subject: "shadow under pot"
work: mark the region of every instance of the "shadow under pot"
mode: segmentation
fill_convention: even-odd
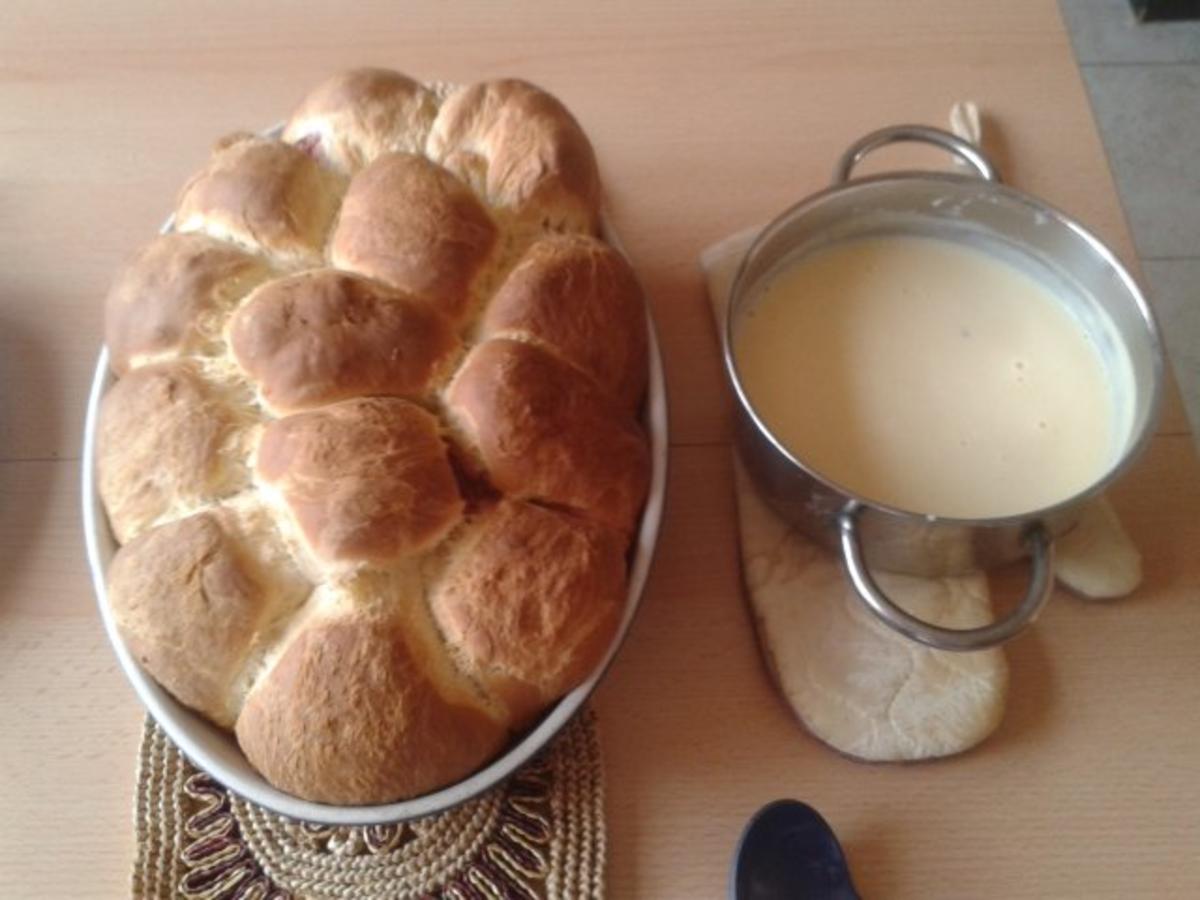
[[[1084,505],[1123,473],[1151,435],[1161,394],[1163,355],[1152,313],[1136,284],[1107,246],[1061,211],[1000,183],[995,169],[977,148],[944,131],[918,126],[898,126],[871,133],[849,148],[837,167],[833,186],[798,203],[767,226],[747,253],[732,287],[724,335],[726,370],[737,397],[737,445],[743,463],[766,501],[787,521],[839,553],[856,594],[883,624],[914,640],[939,649],[966,651],[997,645],[1014,636],[1040,613],[1053,588],[1053,541],[1074,526]],[[982,628],[946,629],[913,617],[887,598],[870,575],[872,569],[924,576],[956,575],[993,567],[1027,556],[1032,564],[1027,593],[1009,615]],[[898,141],[930,142],[955,154],[978,173],[902,172],[851,180],[851,171],[871,150]]]

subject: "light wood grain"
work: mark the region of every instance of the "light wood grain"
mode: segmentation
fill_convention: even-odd
[[[1008,181],[1060,205],[1090,225],[1129,262],[1134,256],[1083,90],[1052,0],[967,4],[945,0],[830,2],[514,3],[164,3],[7,0],[0,7],[0,791],[0,896],[123,896],[132,852],[131,793],[140,711],[106,646],[86,576],[77,512],[77,465],[86,388],[100,335],[102,296],[117,262],[156,230],[179,186],[221,132],[276,122],[312,81],[341,66],[374,62],[449,80],[517,73],[555,90],[579,116],[599,150],[615,221],[651,294],[668,360],[674,449],[668,523],[644,614],[597,700],[608,766],[611,897],[720,897],[732,846],[745,816],[773,796],[800,795],[823,809],[845,837],[860,885],[869,897],[1110,897],[1200,895],[1200,636],[1199,468],[1173,395],[1147,460],[1119,489],[1117,501],[1147,555],[1149,582],[1133,601],[1106,607],[1058,597],[1035,632],[1012,645],[1013,705],[996,740],[959,760],[914,768],[862,767],[828,753],[798,729],[766,683],[740,596],[728,462],[728,405],[695,258],[706,244],[823,186],[839,152],[863,131],[902,120],[942,123],[953,100],[973,98],[995,118],[996,154]]]
[[[1200,707],[1200,616],[1193,549],[1200,544],[1200,485],[1193,446],[1188,437],[1161,437],[1113,498],[1134,539],[1145,551],[1148,582],[1132,600],[1090,604],[1059,591],[1035,629],[1008,645],[1011,676],[1009,711],[997,734],[960,758],[919,765],[864,765],[838,757],[801,730],[772,688],[757,651],[740,589],[729,451],[725,446],[681,448],[673,456],[670,520],[645,608],[618,665],[598,694],[609,782],[611,877],[615,897],[718,897],[739,827],[758,806],[782,796],[800,797],[820,808],[845,840],[858,885],[866,897],[1183,897],[1200,890],[1200,871],[1186,848],[1195,849],[1200,825],[1200,760],[1194,711]]]

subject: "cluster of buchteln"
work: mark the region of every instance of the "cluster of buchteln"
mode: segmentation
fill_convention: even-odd
[[[392,71],[356,70],[333,77],[308,94],[278,137],[241,134],[224,139],[178,197],[172,230],[146,245],[117,277],[107,302],[107,340],[117,381],[104,399],[97,434],[98,485],[120,548],[108,572],[108,600],[128,649],[175,698],[234,732],[247,758],[274,786],[310,800],[340,804],[379,803],[419,795],[468,775],[594,669],[612,641],[626,598],[626,553],[647,489],[650,456],[637,416],[646,381],[647,338],[642,295],[625,258],[598,238],[600,186],[592,147],[576,121],[558,100],[529,83],[504,79],[453,89],[431,88]]]

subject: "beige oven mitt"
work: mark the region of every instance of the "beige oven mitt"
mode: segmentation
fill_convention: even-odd
[[[1004,652],[998,648],[972,653],[937,651],[902,637],[877,622],[854,595],[836,559],[788,526],[765,505],[735,458],[735,468],[743,573],[761,649],[777,686],[808,732],[842,753],[866,761],[920,760],[956,754],[982,741],[999,724],[1005,704],[1008,673]],[[933,579],[878,573],[879,584],[905,611],[945,627],[966,628],[984,625],[992,619],[986,576]]]
[[[765,504],[735,458],[739,526],[744,579],[760,644],[774,682],[807,730],[840,753],[866,761],[901,761],[937,758],[965,751],[990,735],[1003,715],[1007,687],[1007,663],[1000,647],[968,654],[940,651],[912,642],[881,625],[864,609],[845,580],[838,560],[787,525]],[[1078,528],[1056,543],[1058,579],[1078,593],[1095,598],[1121,596],[1135,589],[1141,578],[1140,557],[1106,500],[1098,500],[1087,509]],[[907,611],[942,627],[967,628],[985,624],[993,618],[985,575],[934,579],[879,573],[880,584]],[[700,261],[720,334],[729,292],[737,267],[757,232],[757,226],[727,238],[703,252]],[[954,115],[977,130],[966,135],[977,141],[978,114],[957,107]]]

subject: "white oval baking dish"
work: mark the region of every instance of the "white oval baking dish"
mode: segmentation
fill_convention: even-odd
[[[454,806],[499,784],[542,749],[575,715],[598,684],[614,658],[637,612],[649,573],[663,515],[668,455],[668,415],[663,365],[652,315],[647,307],[649,339],[649,381],[642,419],[650,441],[652,466],[648,497],[631,551],[627,603],[618,631],[600,664],[583,683],[557,702],[538,723],[492,762],[461,781],[428,794],[400,802],[367,806],[334,806],[303,800],[271,786],[247,761],[232,735],[175,701],[132,657],[116,628],[106,598],[106,571],[117,549],[97,489],[94,468],[96,423],[101,399],[115,378],[109,367],[107,347],[100,349],[87,406],[82,462],[82,512],[88,563],[104,626],[124,672],[147,710],[189,759],[233,791],[259,805],[295,819],[331,825],[368,825],[389,823],[426,816]],[[602,224],[604,239],[620,250],[621,246],[606,218]],[[172,227],[169,219],[162,231]]]

